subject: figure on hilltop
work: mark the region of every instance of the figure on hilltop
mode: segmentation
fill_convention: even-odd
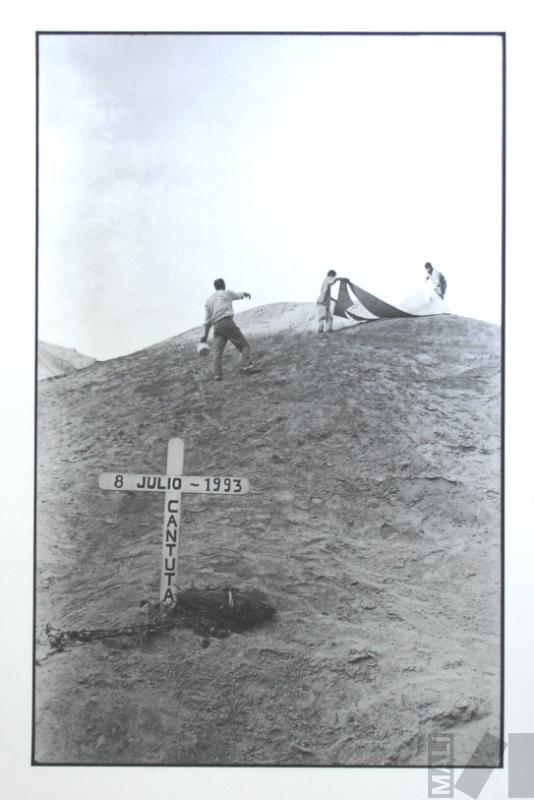
[[[205,304],[205,323],[204,334],[199,342],[206,343],[212,325],[214,332],[214,379],[220,381],[223,375],[222,368],[222,357],[227,341],[231,341],[234,346],[240,351],[242,371],[246,373],[256,371],[251,360],[250,347],[244,335],[234,321],[233,307],[232,302],[244,298],[251,299],[251,295],[246,292],[236,292],[226,289],[225,282],[222,278],[214,280],[215,292],[208,298]]]
[[[325,330],[329,334],[333,329],[333,316],[331,310],[331,288],[337,282],[344,279],[338,278],[335,270],[332,269],[328,271],[326,276],[322,283],[320,294],[317,300],[319,325],[318,326],[318,333],[322,334]]]
[[[440,297],[443,301],[447,286],[447,282],[443,274],[433,267],[430,262],[426,262],[424,267],[427,272],[426,281],[430,283],[433,291]]]

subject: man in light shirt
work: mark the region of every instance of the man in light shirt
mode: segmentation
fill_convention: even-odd
[[[318,327],[318,333],[328,332],[332,332],[333,320],[333,316],[330,309],[331,303],[331,286],[342,279],[336,277],[337,274],[335,270],[329,270],[322,284],[320,294],[317,300],[319,324]]]
[[[232,301],[245,298],[250,299],[251,295],[245,292],[235,292],[227,290],[223,279],[215,279],[214,284],[215,292],[208,298],[205,304],[206,315],[204,335],[200,341],[206,343],[211,326],[214,330],[214,380],[222,380],[222,362],[223,352],[227,342],[230,341],[241,352],[241,367],[244,372],[249,372],[254,369],[251,359],[249,344],[241,331],[234,321]]]

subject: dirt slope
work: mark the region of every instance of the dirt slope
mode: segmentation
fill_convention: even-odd
[[[139,601],[158,598],[163,496],[100,491],[97,477],[104,471],[163,472],[168,438],[177,435],[186,441],[185,472],[191,474],[230,474],[248,476],[253,491],[239,498],[185,496],[180,548],[181,584],[261,588],[278,610],[277,618],[247,633],[214,640],[206,648],[192,631],[172,630],[143,644],[127,639],[85,644],[45,659],[36,669],[35,758],[48,763],[426,765],[426,734],[432,730],[454,732],[456,764],[465,764],[485,731],[499,735],[500,647],[500,329],[489,324],[451,316],[367,323],[328,335],[279,333],[251,339],[262,374],[246,377],[239,374],[234,352],[226,351],[224,383],[211,381],[209,361],[199,360],[192,345],[178,338],[128,356],[101,363],[39,386],[37,601],[38,659],[46,654],[45,622],[64,628],[115,626],[140,621]],[[485,753],[483,764],[495,763],[496,753]]]

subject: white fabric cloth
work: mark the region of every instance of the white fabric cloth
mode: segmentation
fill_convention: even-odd
[[[432,272],[427,275],[426,280],[432,287],[438,296],[441,297],[441,291],[440,284],[441,274],[437,269],[433,268]]]

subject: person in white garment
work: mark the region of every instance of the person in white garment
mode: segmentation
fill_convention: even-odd
[[[431,286],[433,291],[437,294],[439,298],[443,300],[447,286],[446,280],[441,272],[434,268],[430,262],[426,262],[424,267],[427,272],[426,282],[428,282]]]

